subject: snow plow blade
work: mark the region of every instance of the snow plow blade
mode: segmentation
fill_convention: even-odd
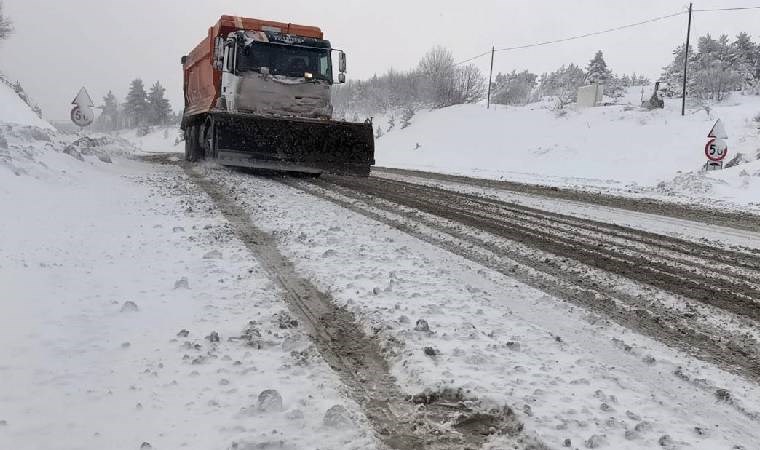
[[[368,176],[374,162],[374,141],[372,123],[352,123],[335,121],[269,117],[245,114],[220,113],[211,115],[213,133],[210,137],[214,143],[212,147],[218,162],[224,165],[283,171],[311,173],[317,174],[323,172]]]

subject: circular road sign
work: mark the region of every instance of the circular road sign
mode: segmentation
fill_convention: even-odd
[[[80,127],[85,127],[90,125],[94,120],[94,112],[89,108],[81,109],[78,105],[71,110],[71,119],[73,123]]]
[[[727,145],[725,141],[721,139],[710,139],[705,147],[705,154],[708,159],[715,162],[721,161],[725,159],[728,153],[728,149]]]

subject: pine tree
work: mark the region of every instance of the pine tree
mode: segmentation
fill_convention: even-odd
[[[740,74],[745,85],[752,85],[758,83],[760,77],[757,71],[759,67],[760,59],[760,46],[753,42],[749,34],[742,32],[737,36],[735,41],[729,45],[729,61],[732,67],[736,69]]]
[[[609,84],[613,76],[611,72],[608,68],[603,56],[603,52],[599,50],[589,64],[586,71],[586,78],[589,83]]]
[[[522,105],[526,104],[530,101],[532,93],[535,87],[538,76],[526,70],[519,73],[513,70],[511,73],[504,74],[500,73],[496,75],[493,87],[492,103],[510,105]]]
[[[119,105],[117,99],[113,93],[110,90],[107,95],[103,97],[102,117],[106,120],[105,126],[107,130],[115,130],[118,126],[120,110],[119,109]]]
[[[13,31],[13,27],[12,23],[9,18],[6,17],[3,13],[3,4],[0,0],[0,40],[8,39]]]
[[[148,118],[147,116],[149,111],[147,99],[147,94],[145,91],[143,81],[139,78],[132,81],[126,100],[124,107],[125,113],[129,122],[129,126],[133,127],[137,127],[148,122]]]
[[[539,91],[542,96],[556,96],[562,106],[576,101],[578,88],[582,86],[586,83],[586,74],[581,68],[572,63],[566,66],[562,65],[557,71],[547,74],[542,75],[539,85]]]
[[[148,96],[148,100],[149,120],[152,125],[165,125],[172,112],[171,106],[169,102],[165,97],[165,87],[164,89],[158,81],[152,86]]]
[[[415,113],[414,109],[411,107],[407,107],[404,111],[404,112],[401,119],[401,129],[405,129],[411,125],[411,119],[414,117]]]
[[[396,123],[395,120],[395,116],[392,114],[391,114],[388,121],[388,132],[392,131],[395,127]]]
[[[378,125],[377,130],[375,136],[376,139],[380,139],[384,134],[383,129],[381,125]]]
[[[729,44],[728,36],[722,35],[717,40],[708,34],[699,38],[695,50],[689,53],[688,65],[687,96],[704,100],[723,100],[728,93],[747,87],[747,77],[751,76],[751,70],[741,72],[741,65],[737,62],[741,55],[740,47],[746,46],[752,41],[742,38],[742,44]],[[679,46],[674,52],[674,61],[664,69],[662,80],[669,84],[665,95],[680,96],[684,62],[684,46]]]

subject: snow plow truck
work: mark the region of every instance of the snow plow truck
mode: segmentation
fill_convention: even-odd
[[[187,55],[182,57],[185,107],[181,125],[185,139],[185,158],[190,161],[213,159],[224,165],[279,171],[319,174],[323,172],[368,176],[374,161],[374,138],[371,120],[364,123],[350,123],[332,119],[331,87],[335,82],[344,83],[346,79],[346,56],[344,52],[334,49],[318,27],[223,15],[208,31],[208,35]],[[337,55],[339,69],[334,72],[333,55]]]

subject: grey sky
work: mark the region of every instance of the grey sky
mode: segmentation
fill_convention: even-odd
[[[334,46],[347,50],[351,78],[364,78],[392,67],[403,70],[413,67],[424,52],[437,43],[451,48],[459,61],[486,51],[493,45],[503,47],[554,39],[604,29],[675,12],[687,8],[688,2],[677,0],[612,1],[608,0],[549,0],[509,1],[505,0],[437,1],[387,0],[382,1],[312,0],[265,1],[235,0],[4,0],[6,13],[14,20],[17,31],[11,40],[0,44],[0,70],[11,78],[21,80],[30,95],[38,101],[49,119],[67,119],[71,101],[82,84],[86,86],[97,103],[110,88],[122,100],[132,79],[141,76],[148,85],[161,80],[175,109],[182,106],[180,57],[200,41],[209,26],[223,13],[321,26]],[[540,73],[570,62],[586,65],[596,50],[603,49],[609,66],[616,72],[640,72],[655,78],[669,60],[672,49],[684,40],[686,15],[636,28],[563,44],[497,54],[495,71],[527,68]],[[694,34],[749,32],[758,39],[760,10],[742,12],[700,13],[695,16]],[[696,8],[760,5],[760,0],[703,0],[694,3]],[[488,57],[476,62],[487,71]]]

